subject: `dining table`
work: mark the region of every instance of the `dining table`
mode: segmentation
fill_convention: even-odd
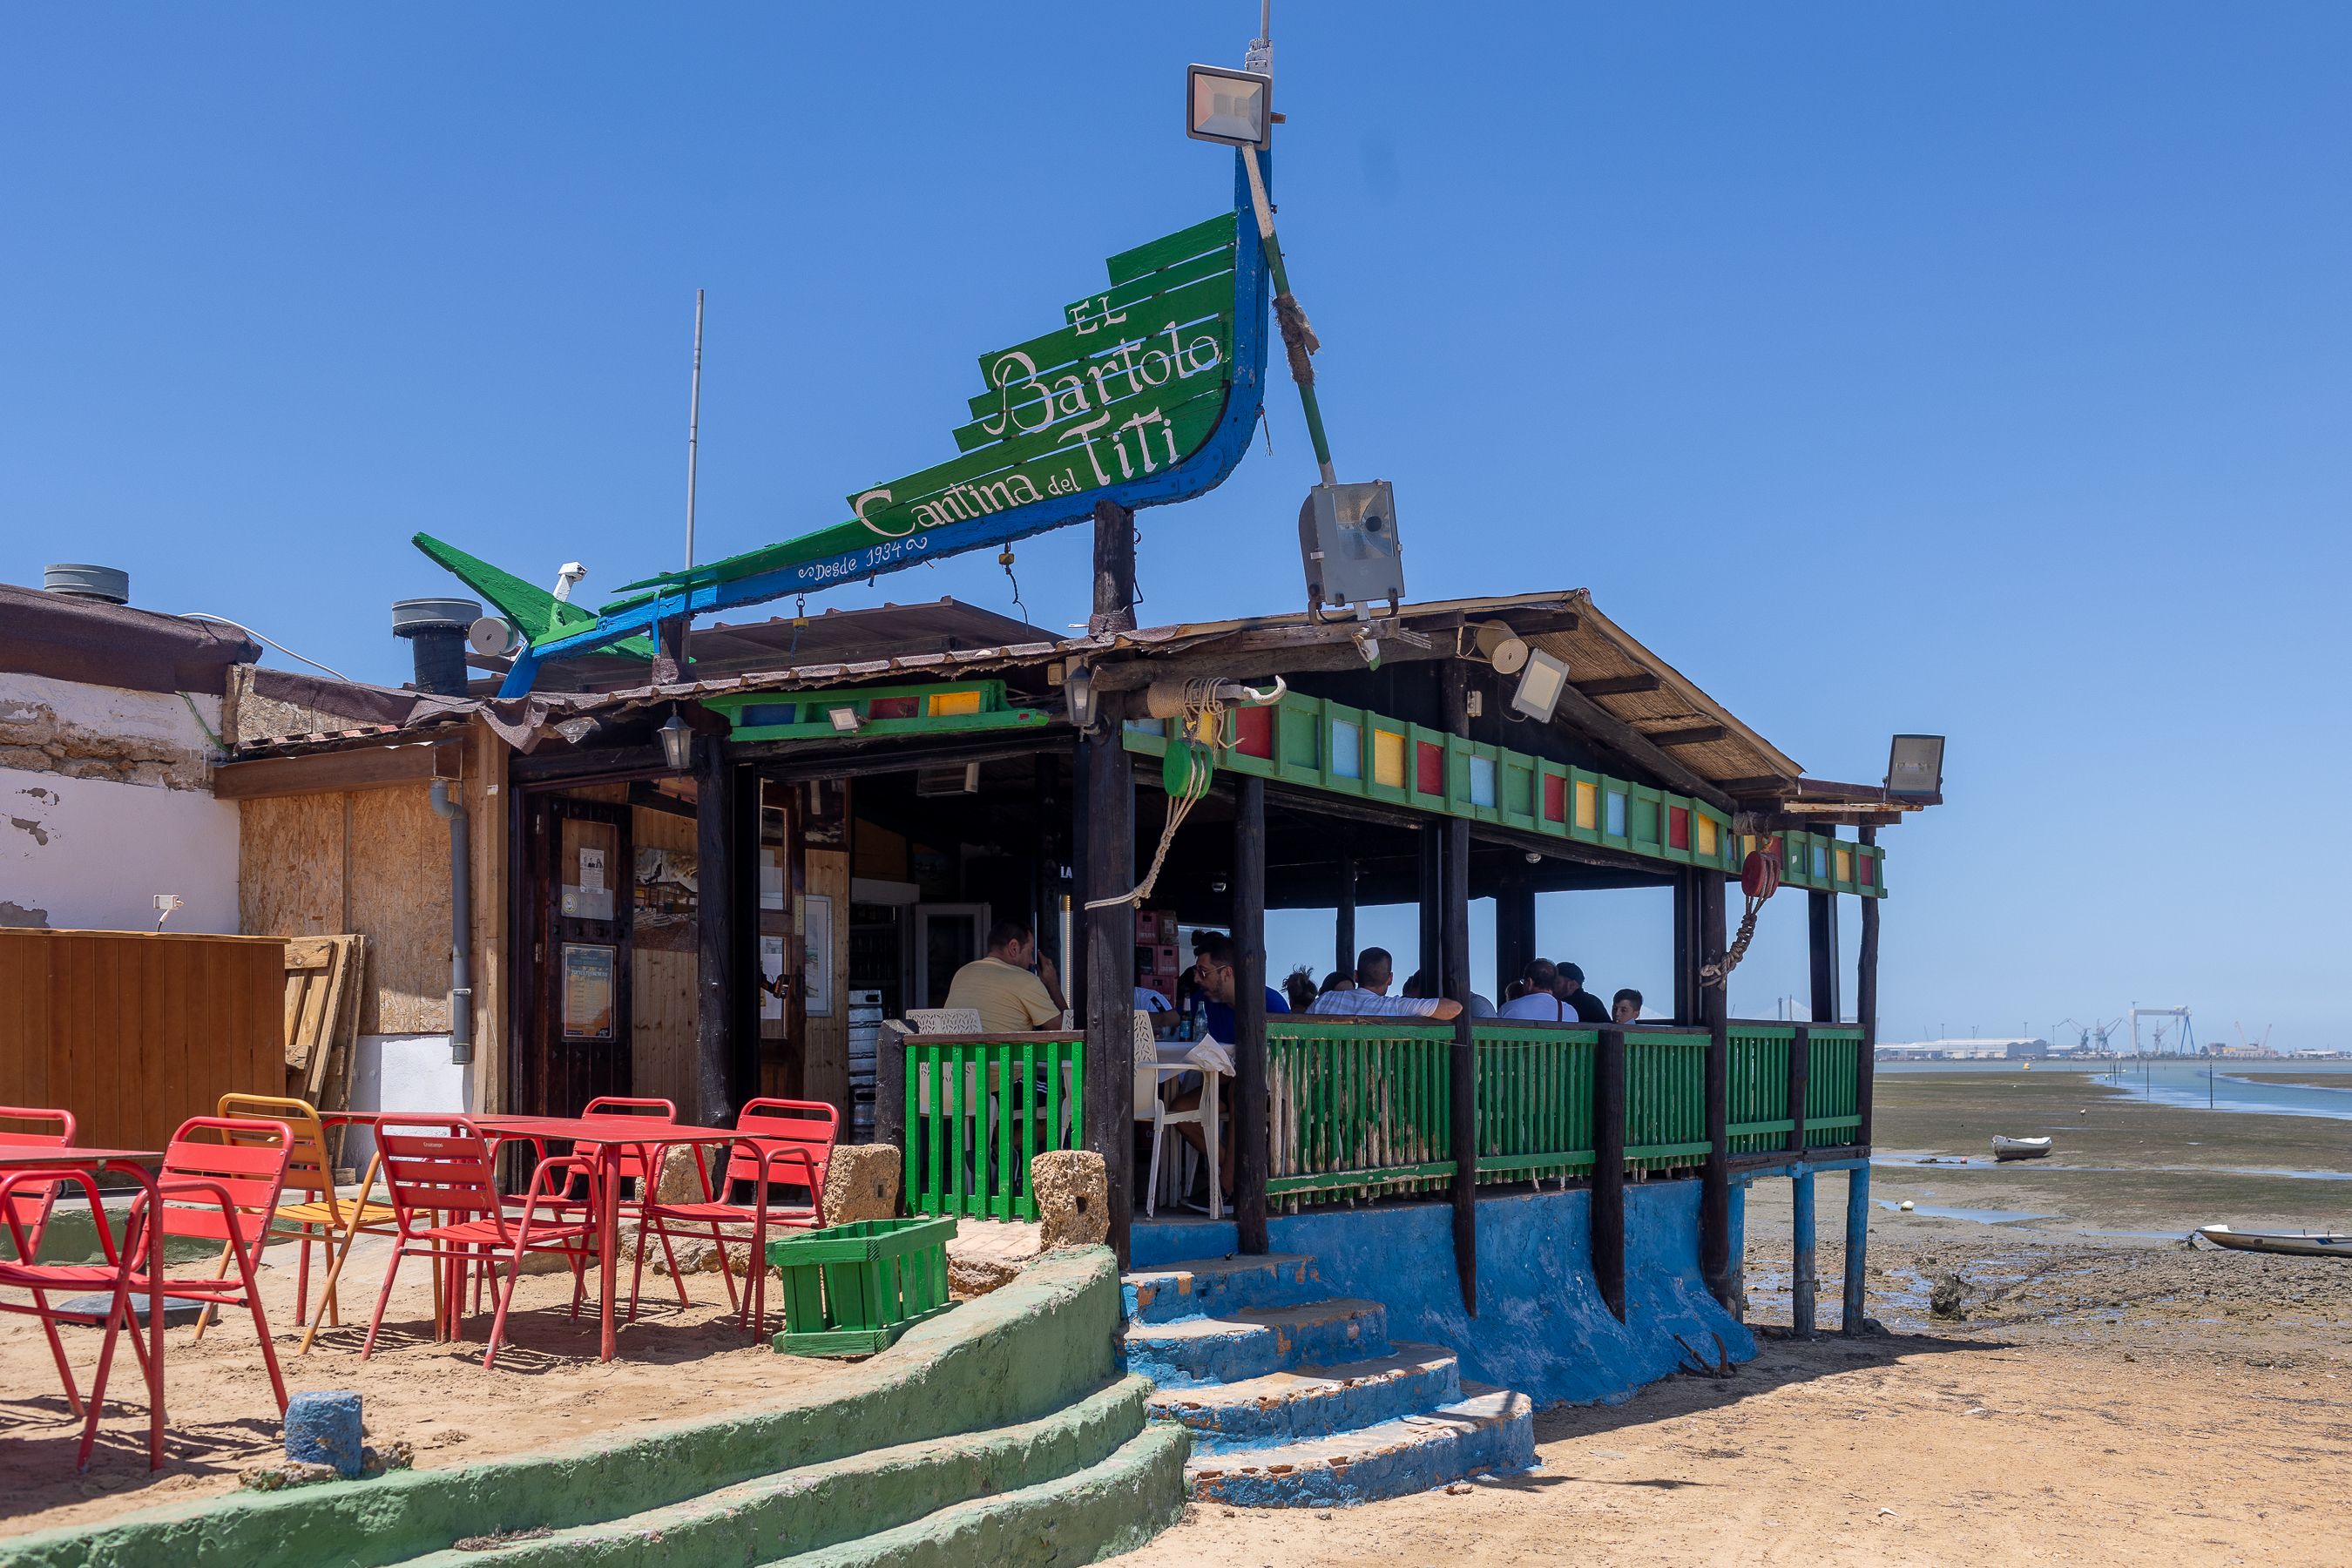
[[[524,1139],[541,1144],[551,1142],[593,1145],[597,1152],[597,1164],[590,1192],[598,1238],[601,1361],[611,1362],[616,1351],[615,1289],[619,1233],[619,1193],[624,1151],[638,1149],[650,1184],[661,1160],[657,1151],[682,1145],[733,1144],[742,1136],[735,1131],[677,1123],[656,1117],[625,1114],[565,1117],[494,1114],[469,1118],[475,1126],[498,1140]]]
[[[13,1142],[0,1136],[0,1173],[31,1171],[82,1172],[91,1176],[114,1175],[129,1178],[145,1196],[148,1219],[141,1242],[144,1252],[143,1270],[148,1285],[145,1321],[148,1353],[142,1360],[150,1395],[150,1468],[160,1468],[163,1462],[163,1278],[160,1199],[154,1171],[166,1159],[163,1151],[79,1147]],[[94,1431],[97,1412],[94,1399],[89,1419]],[[95,1225],[104,1226],[103,1215],[93,1215]]]

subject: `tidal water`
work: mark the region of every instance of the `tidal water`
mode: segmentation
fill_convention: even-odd
[[[2089,1069],[2076,1065],[2036,1061],[2032,1071],[2082,1078],[2152,1103],[2188,1108],[2214,1110],[2352,1121],[2352,1060],[2339,1059],[2302,1062],[2187,1059],[2121,1061]],[[1875,1070],[1880,1077],[1940,1073],[2018,1073],[2024,1069],[2019,1062],[1879,1062]],[[2248,1074],[2284,1073],[2332,1081],[2321,1086],[2262,1082]]]

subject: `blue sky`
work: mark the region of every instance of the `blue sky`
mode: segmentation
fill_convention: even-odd
[[[2352,13],[2319,4],[1525,6],[1286,4],[1276,15],[1282,222],[1297,288],[1325,340],[1320,383],[1342,472],[1395,480],[1416,596],[1578,586],[1819,775],[1875,778],[1894,730],[1948,731],[1948,806],[1891,834],[1882,1036],[2011,1029],[2185,1001],[2208,1038],[2275,1023],[2274,1044],[2347,1044],[2345,900],[2317,873],[2340,861],[2352,412]],[[422,527],[541,580],[577,556],[593,594],[678,559],[692,291],[710,290],[699,521],[706,557],[839,521],[847,493],[944,457],[981,352],[1030,334],[1098,277],[1101,257],[1219,209],[1230,164],[1177,132],[1182,64],[1238,60],[1255,7],[514,5],[10,8],[0,36],[0,579],[30,583],[55,558],[124,565],[147,607],[228,614],[356,678],[401,679],[388,602],[452,586],[404,542]],[[1145,516],[1140,570],[1150,620],[1288,609],[1300,599],[1290,520],[1313,471],[1294,400],[1277,391],[1269,437],[1212,497]],[[1596,985],[1664,990],[1660,900],[1548,900],[1542,945],[1584,960]],[[1087,540],[1076,530],[1020,547],[1023,598],[1050,626],[1084,616]],[[1009,609],[1007,580],[985,553],[843,592],[836,604],[957,595]],[[1801,905],[1775,908],[1733,1003],[1750,1014],[1801,985]],[[1270,962],[1326,961],[1328,926],[1278,921]]]

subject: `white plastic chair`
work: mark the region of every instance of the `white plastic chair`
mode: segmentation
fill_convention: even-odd
[[[1163,1064],[1158,1058],[1158,1043],[1148,1014],[1138,1012],[1135,1017],[1134,1120],[1152,1123],[1152,1142],[1147,1168],[1146,1217],[1156,1217],[1156,1200],[1161,1179],[1160,1160],[1164,1129],[1189,1123],[1201,1127],[1207,1165],[1211,1218],[1222,1218],[1223,1208],[1219,1170],[1219,1136],[1215,1074],[1181,1063]],[[1166,1077],[1201,1069],[1204,1087],[1199,1104],[1186,1112],[1170,1109],[1160,1095],[1160,1084]]]

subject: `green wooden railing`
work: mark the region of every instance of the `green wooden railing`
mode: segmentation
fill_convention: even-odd
[[[1795,1037],[1794,1025],[1734,1021],[1728,1028],[1728,1136],[1730,1152],[1736,1154],[1784,1149],[1794,1125],[1789,1104],[1789,1068]]]
[[[1084,1043],[1079,1037],[1039,1035],[996,1041],[968,1037],[909,1036],[906,1042],[906,1196],[914,1214],[1032,1220],[1037,1215],[1027,1171],[1035,1153],[1083,1147]]]
[[[1704,1159],[1708,1151],[1705,1092],[1708,1034],[1699,1030],[1630,1030],[1625,1031],[1626,1163],[1629,1169],[1648,1171],[1686,1166]]]
[[[1599,1037],[1594,1029],[1498,1020],[1474,1026],[1477,1067],[1478,1180],[1482,1183],[1514,1183],[1590,1173],[1594,1159],[1593,1083]]]
[[[1853,1144],[1860,1135],[1860,1058],[1863,1033],[1858,1026],[1815,1025],[1811,1027],[1806,1096],[1806,1147],[1836,1147]]]
[[[1435,1189],[1449,1183],[1454,1172],[1450,1121],[1452,1027],[1381,1020],[1325,1019],[1277,1016],[1267,1018],[1267,1071],[1270,1113],[1267,1195],[1295,1206]]]

